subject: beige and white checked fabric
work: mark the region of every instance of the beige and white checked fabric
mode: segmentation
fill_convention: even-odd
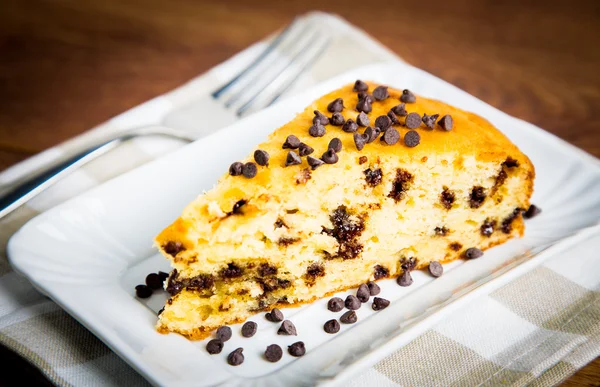
[[[345,383],[352,386],[433,386],[520,385],[548,386],[557,384],[600,354],[600,255],[583,243],[566,257],[558,256],[514,281],[478,299],[377,364]],[[28,281],[12,271],[6,258],[6,244],[11,235],[27,221],[41,212],[108,179],[177,147],[175,142],[144,139],[131,142],[83,169],[0,221],[0,341],[38,367],[55,384],[63,386],[136,386],[149,384],[93,335],[50,300],[35,290]],[[78,137],[41,154],[0,174],[0,185],[4,185],[48,160],[70,153],[76,147],[108,133],[146,124],[158,123],[165,115],[213,90],[246,64],[264,45],[263,41],[172,92],[141,105]],[[334,16],[318,13],[310,16],[335,25],[337,34],[332,45],[306,77],[295,87],[297,91],[331,77],[339,72],[370,63],[398,58],[359,29]],[[588,274],[581,277],[581,267],[589,267]]]

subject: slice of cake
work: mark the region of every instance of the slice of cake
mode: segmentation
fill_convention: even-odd
[[[398,276],[406,270],[427,268],[431,261],[448,262],[462,257],[475,258],[484,250],[523,233],[522,211],[528,208],[533,187],[534,169],[529,159],[501,133],[484,119],[441,102],[416,96],[407,90],[402,91],[359,81],[319,98],[289,123],[278,129],[247,158],[234,162],[215,187],[188,205],[179,218],[156,237],[156,245],[170,261],[174,269],[165,285],[171,296],[159,318],[157,329],[162,332],[178,332],[192,339],[204,338],[214,329],[222,325],[241,321],[259,311],[307,302],[373,280]]]

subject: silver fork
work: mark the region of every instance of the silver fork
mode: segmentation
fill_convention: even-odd
[[[278,101],[313,64],[329,45],[331,38],[326,29],[306,17],[298,17],[275,37],[267,47],[252,62],[229,81],[209,95],[211,106],[205,109],[199,109],[200,102],[196,101],[180,111],[176,111],[162,120],[166,126],[159,125],[139,127],[105,138],[65,159],[44,166],[25,177],[14,182],[0,196],[0,218],[5,216],[79,168],[131,139],[144,136],[161,136],[191,142],[235,121],[247,114],[264,108]],[[217,120],[209,127],[179,125],[176,118],[181,116],[180,121],[202,123],[208,113],[211,117],[216,114],[226,118]]]

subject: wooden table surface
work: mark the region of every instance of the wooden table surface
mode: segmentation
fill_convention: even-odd
[[[175,87],[210,68],[288,23],[294,15],[316,9],[337,13],[359,26],[409,62],[448,81],[506,112],[542,127],[596,156],[600,155],[600,74],[600,1],[532,1],[528,4],[521,0],[404,1],[375,3],[368,1],[320,1],[302,0],[253,2],[245,0],[222,1],[142,0],[125,2],[116,0],[3,0],[0,5],[0,170],[86,130],[111,117]],[[566,382],[567,386],[600,386],[600,360],[596,360]]]

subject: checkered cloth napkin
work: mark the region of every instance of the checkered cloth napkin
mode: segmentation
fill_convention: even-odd
[[[597,269],[581,270],[600,267],[600,254],[586,247],[587,243],[581,243],[566,255],[560,254],[509,283],[477,298],[472,302],[369,369],[358,374],[347,385],[366,386],[527,385],[546,386],[558,384],[600,354],[600,276]],[[6,243],[12,234],[35,215],[114,176],[174,149],[179,144],[164,140],[139,139],[124,145],[101,160],[95,161],[0,221],[0,341],[40,369],[55,384],[64,386],[105,385],[147,385],[146,381],[91,333],[50,300],[35,290],[29,282],[12,271],[6,257]],[[180,88],[137,107],[78,137],[40,154],[0,174],[0,185],[5,185],[39,165],[62,155],[101,136],[136,126],[161,122],[166,115],[214,90],[247,64],[266,45],[262,41]],[[370,63],[398,59],[395,55],[360,30],[332,15],[313,13],[305,17],[320,18],[336,32],[333,44],[295,88],[300,90],[351,68]],[[600,244],[600,236],[592,236],[589,243]]]

